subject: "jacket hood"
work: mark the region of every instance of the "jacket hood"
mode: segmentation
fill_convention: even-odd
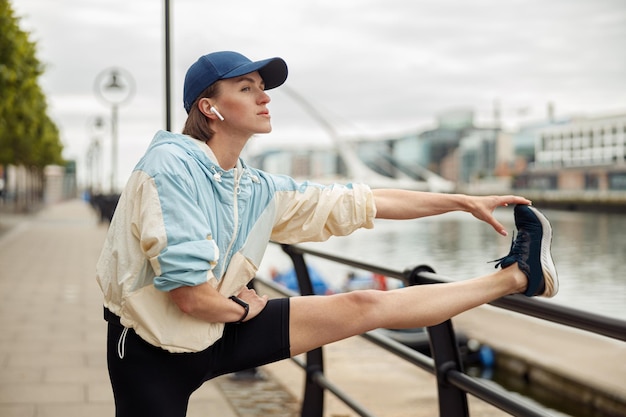
[[[148,148],[147,153],[151,150],[159,146],[166,145],[174,145],[184,150],[186,153],[211,170],[223,173],[229,171],[221,168],[215,155],[209,146],[204,142],[184,134],[180,134],[162,130],[158,130]],[[239,170],[246,168],[245,164],[239,157],[237,164]]]
[[[205,165],[213,164],[217,164],[217,159],[208,146],[203,142],[186,135],[160,130],[155,135],[148,148],[147,153],[160,146],[167,145],[174,145],[184,150],[188,154],[199,161],[205,163]]]

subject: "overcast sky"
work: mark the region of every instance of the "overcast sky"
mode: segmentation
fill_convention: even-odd
[[[547,103],[554,102],[557,116],[617,114],[626,112],[626,0],[301,0],[229,1],[171,0],[173,130],[180,131],[186,117],[182,105],[182,82],[187,68],[201,55],[218,50],[236,50],[254,60],[277,56],[284,58],[289,66],[288,86],[311,102],[342,135],[380,135],[422,130],[433,126],[436,115],[449,109],[473,108],[480,123],[491,122],[494,102],[499,101],[504,122],[513,129],[520,123],[545,119]],[[119,180],[122,184],[156,131],[165,127],[163,0],[11,0],[22,27],[38,45],[38,59],[47,66],[40,82],[48,98],[50,115],[60,127],[66,158],[76,159],[83,170],[86,151],[94,134],[93,121],[98,115],[109,119],[112,109],[97,99],[94,86],[99,75],[112,67],[120,67],[132,75],[136,91],[129,102],[119,108]],[[287,142],[329,142],[328,136],[299,105],[280,88],[271,92],[274,133],[254,139],[253,148]],[[107,131],[103,138],[105,168],[110,166],[110,136]]]

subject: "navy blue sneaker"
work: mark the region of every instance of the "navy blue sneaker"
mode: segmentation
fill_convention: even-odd
[[[528,285],[524,295],[529,296],[553,297],[558,291],[558,279],[556,269],[550,252],[552,236],[552,228],[547,218],[532,206],[524,205],[516,205],[514,209],[515,222],[518,233],[512,244],[509,254],[502,258],[497,260],[496,269],[499,265],[504,269],[517,262],[519,268],[528,276]]]

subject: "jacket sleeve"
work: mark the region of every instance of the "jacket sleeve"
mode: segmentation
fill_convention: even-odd
[[[215,266],[219,257],[219,250],[215,242],[205,213],[200,210],[195,198],[197,184],[186,170],[184,162],[171,157],[162,163],[167,167],[156,174],[151,175],[149,180],[144,182],[137,191],[137,203],[133,209],[133,228],[139,239],[142,250],[148,259],[155,273],[154,284],[157,289],[167,291],[183,286],[194,286],[206,282],[212,275],[211,271]]]
[[[360,228],[373,228],[373,223],[376,213],[375,203],[372,192],[368,186],[361,184],[323,186],[306,182],[292,188],[284,187],[282,191],[277,191],[275,195],[276,211],[275,224],[272,232],[271,239],[281,243],[295,243],[309,241],[323,241],[334,235],[338,236],[347,235]]]

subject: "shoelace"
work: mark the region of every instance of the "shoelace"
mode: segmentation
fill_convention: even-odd
[[[494,268],[497,268],[505,261],[512,258],[519,262],[519,261],[523,261],[523,256],[528,253],[528,244],[530,241],[530,235],[524,231],[519,232],[516,239],[513,231],[512,241],[510,250],[508,254],[501,258],[491,261],[492,262],[497,262]]]

